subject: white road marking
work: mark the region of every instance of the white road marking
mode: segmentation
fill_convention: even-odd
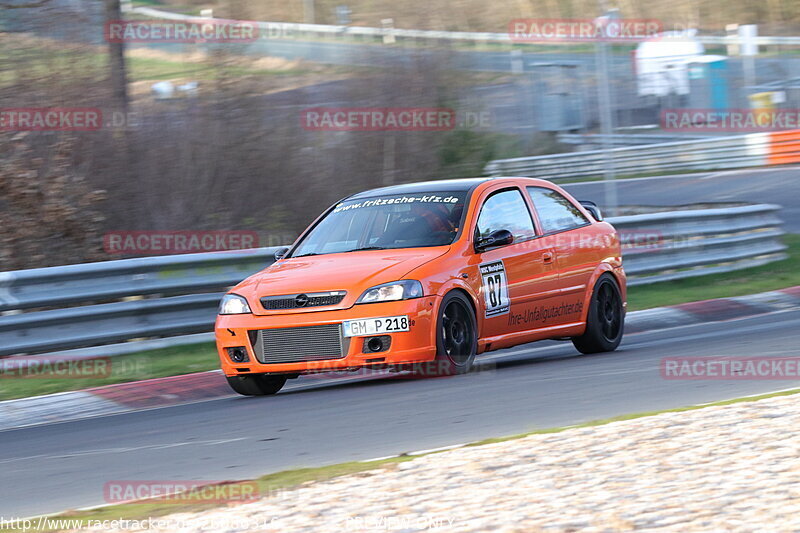
[[[784,392],[797,391],[800,387],[792,387],[788,388],[771,391],[763,392],[755,394],[735,397],[723,400],[717,400],[712,402],[697,404],[693,406],[698,407],[713,405],[722,402],[726,402],[741,399],[753,398],[771,394],[776,394]]]
[[[21,461],[27,461],[33,459],[59,459],[84,456],[114,454],[145,450],[155,450],[194,445],[205,446],[214,446],[238,441],[247,440],[247,437],[240,438],[208,440],[204,441],[190,441],[139,446],[135,447],[130,447],[108,448],[89,450],[84,450],[66,454],[39,455],[13,458],[0,461],[0,464],[4,464]]]
[[[413,456],[423,455],[437,452],[450,450],[458,448],[463,447],[470,443],[460,443],[457,444],[428,449],[420,450],[406,453],[406,455]]]
[[[390,455],[369,459],[358,461],[361,463],[367,463],[384,460],[396,458],[400,457],[399,453],[394,455]]]

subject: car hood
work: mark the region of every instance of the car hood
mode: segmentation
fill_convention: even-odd
[[[247,298],[255,315],[266,315],[318,311],[347,308],[353,305],[358,297],[367,289],[375,285],[399,280],[416,268],[446,253],[450,246],[425,248],[364,251],[294,258],[279,261],[242,282],[232,291]],[[336,290],[348,292],[339,304],[332,306],[297,308],[286,310],[265,310],[258,299],[267,296],[303,294]]]

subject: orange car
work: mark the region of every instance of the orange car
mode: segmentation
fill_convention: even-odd
[[[409,369],[435,375],[468,373],[477,354],[542,339],[570,338],[580,353],[614,351],[622,339],[626,303],[626,281],[617,234],[592,202],[579,203],[551,182],[526,178],[477,178],[406,184],[367,191],[343,199],[320,216],[290,248],[280,249],[273,264],[235,286],[222,300],[215,328],[220,363],[231,387],[242,395],[276,394],[289,378],[310,373],[359,369],[369,366]]]

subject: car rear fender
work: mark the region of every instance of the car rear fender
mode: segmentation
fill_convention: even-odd
[[[624,272],[621,267],[615,268],[610,262],[601,262],[595,269],[587,285],[584,300],[585,304],[582,313],[581,321],[585,322],[587,318],[591,299],[595,286],[598,280],[603,274],[608,273],[613,277],[620,289],[621,294],[624,304],[626,301],[626,282]]]

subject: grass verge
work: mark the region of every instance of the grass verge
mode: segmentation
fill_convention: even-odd
[[[263,476],[252,481],[238,482],[249,484],[255,482],[258,486],[258,494],[273,497],[279,497],[288,491],[307,483],[330,480],[339,477],[380,469],[392,468],[395,464],[412,460],[421,456],[445,452],[439,451],[413,456],[405,455],[372,461],[342,463],[328,466],[288,470]],[[70,511],[51,518],[54,520],[82,520],[84,524],[98,523],[105,520],[145,520],[149,518],[157,518],[176,513],[197,512],[221,506],[221,504],[204,504],[198,503],[184,504],[168,503],[153,500],[109,506],[82,511]],[[571,426],[542,429],[516,435],[487,439],[464,446],[471,447],[514,440],[537,434],[558,433],[572,429],[599,426],[615,422],[625,421],[667,413],[686,412],[713,406],[722,406],[800,393],[800,388],[787,391],[783,391],[727,400],[701,405],[632,414],[597,420]],[[20,533],[23,529],[4,528],[0,527],[0,532]],[[40,531],[55,531],[45,527]]]
[[[214,343],[203,343],[194,345],[178,346],[112,357],[109,375],[101,377],[66,379],[61,378],[13,377],[0,373],[0,401],[39,395],[55,393],[152,378],[165,377],[211,370],[219,368],[219,362]]]
[[[253,68],[236,65],[216,65],[210,62],[195,63],[153,58],[131,57],[128,61],[130,71],[129,74],[131,81],[146,81],[169,80],[190,78],[202,81],[230,78],[237,78],[251,76],[280,76],[299,75],[307,73],[308,69],[296,69],[276,70]]]
[[[210,81],[222,79],[259,77],[266,78],[304,75],[321,69],[326,72],[348,71],[346,67],[316,66],[284,66],[291,61],[275,58],[275,67],[266,66],[245,57],[237,57],[233,60],[216,62],[210,57],[203,60],[188,58],[168,47],[153,46],[133,49],[126,55],[128,82],[172,80],[185,80]],[[108,55],[97,46],[71,46],[58,48],[59,43],[50,41],[34,42],[29,36],[25,36],[20,43],[13,42],[10,38],[0,39],[0,62],[8,62],[9,68],[0,71],[0,88],[14,86],[27,80],[55,78],[66,86],[72,83],[102,82],[108,75]],[[155,57],[147,57],[148,52]]]
[[[657,283],[629,288],[628,303],[630,311],[638,310],[717,298],[740,296],[775,290],[800,285],[800,234],[788,234],[782,239],[788,248],[787,253],[789,257],[784,260],[738,271],[700,276],[693,278]]]

